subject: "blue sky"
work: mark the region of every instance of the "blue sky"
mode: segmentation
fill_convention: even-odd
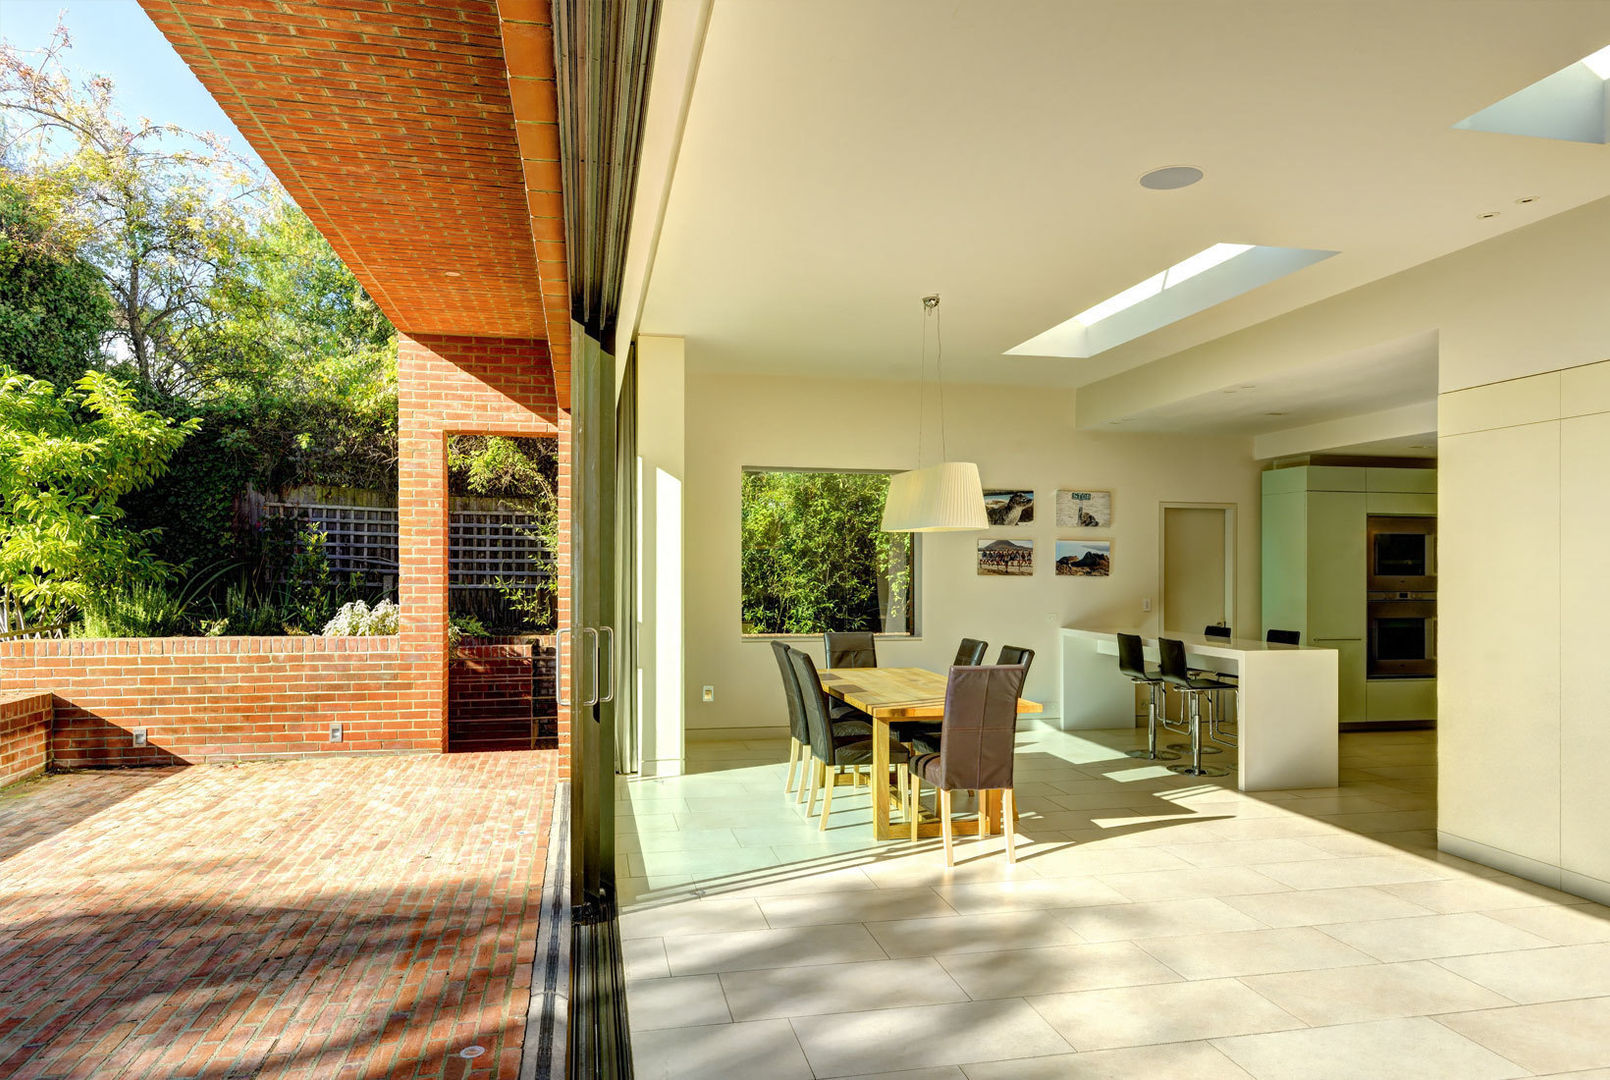
[[[60,13],[73,41],[65,61],[78,80],[97,74],[109,75],[116,85],[116,100],[128,121],[143,116],[161,123],[174,123],[193,131],[211,131],[225,136],[231,149],[256,163],[255,153],[134,0],[0,0],[0,38],[21,50],[41,49],[48,41]]]

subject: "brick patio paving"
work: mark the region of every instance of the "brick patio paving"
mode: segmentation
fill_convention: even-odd
[[[558,755],[536,751],[256,763],[61,775],[0,791],[0,1077],[23,1078],[473,1078],[516,1077],[529,994]],[[458,1056],[470,1045],[486,1049],[476,1059]]]

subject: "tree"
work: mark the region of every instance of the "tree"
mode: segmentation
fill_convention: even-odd
[[[36,65],[7,45],[0,52],[0,112],[11,116],[0,130],[0,155],[54,233],[46,238],[61,250],[73,250],[100,273],[113,301],[115,334],[144,387],[169,394],[184,387],[189,374],[185,343],[190,332],[217,317],[206,301],[216,273],[250,234],[250,211],[261,186],[216,137],[146,120],[129,126],[113,107],[113,82],[101,76],[77,87],[65,71],[61,57],[70,44],[65,28],[59,27]]]
[[[881,518],[889,479],[880,473],[778,472],[745,472],[741,484],[741,604],[745,633],[818,633],[830,631],[882,631],[888,621],[909,624],[911,536],[881,532]]]
[[[98,271],[71,251],[53,247],[47,240],[48,226],[21,187],[0,170],[0,364],[65,386],[102,362],[102,343],[112,328],[111,298]]]
[[[0,367],[0,584],[10,609],[13,598],[42,618],[55,619],[89,603],[96,595],[140,581],[160,581],[169,570],[147,550],[151,535],[125,528],[119,499],[157,478],[197,422],[179,423],[138,407],[133,391],[103,372],[89,372],[70,389],[58,392],[51,383]]]

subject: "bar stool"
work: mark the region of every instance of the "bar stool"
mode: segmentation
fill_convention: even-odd
[[[1145,668],[1143,641],[1138,635],[1120,633],[1116,635],[1118,643],[1118,665],[1120,672],[1136,684],[1145,684],[1148,689],[1148,742],[1145,750],[1137,749],[1126,752],[1126,756],[1137,759],[1170,761],[1178,760],[1180,754],[1158,748],[1158,729],[1160,717],[1164,725],[1179,731],[1167,723],[1166,711],[1159,706],[1164,690],[1160,674]]]
[[[1222,689],[1234,689],[1235,674],[1226,676],[1216,672],[1190,668],[1190,675],[1195,678],[1213,679],[1226,684]],[[1228,641],[1233,640],[1233,631],[1231,627],[1219,624],[1215,624],[1204,627],[1203,636],[1210,639]],[[1169,743],[1166,748],[1171,751],[1197,751],[1188,743]],[[1199,748],[1202,754],[1219,754],[1223,752],[1220,747],[1210,745]]]
[[[1221,767],[1209,767],[1202,764],[1203,745],[1202,720],[1203,704],[1202,699],[1206,696],[1210,730],[1213,725],[1213,694],[1234,688],[1220,680],[1194,677],[1188,669],[1184,644],[1176,639],[1160,638],[1159,643],[1161,666],[1160,675],[1162,682],[1185,696],[1190,734],[1192,758],[1190,764],[1168,765],[1169,770],[1182,775],[1214,777],[1228,775],[1228,770]]]

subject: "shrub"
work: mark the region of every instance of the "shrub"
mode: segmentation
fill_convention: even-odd
[[[390,635],[398,633],[400,610],[397,604],[389,600],[382,600],[372,608],[361,599],[342,605],[337,614],[324,625],[321,632],[323,636],[367,636]]]

